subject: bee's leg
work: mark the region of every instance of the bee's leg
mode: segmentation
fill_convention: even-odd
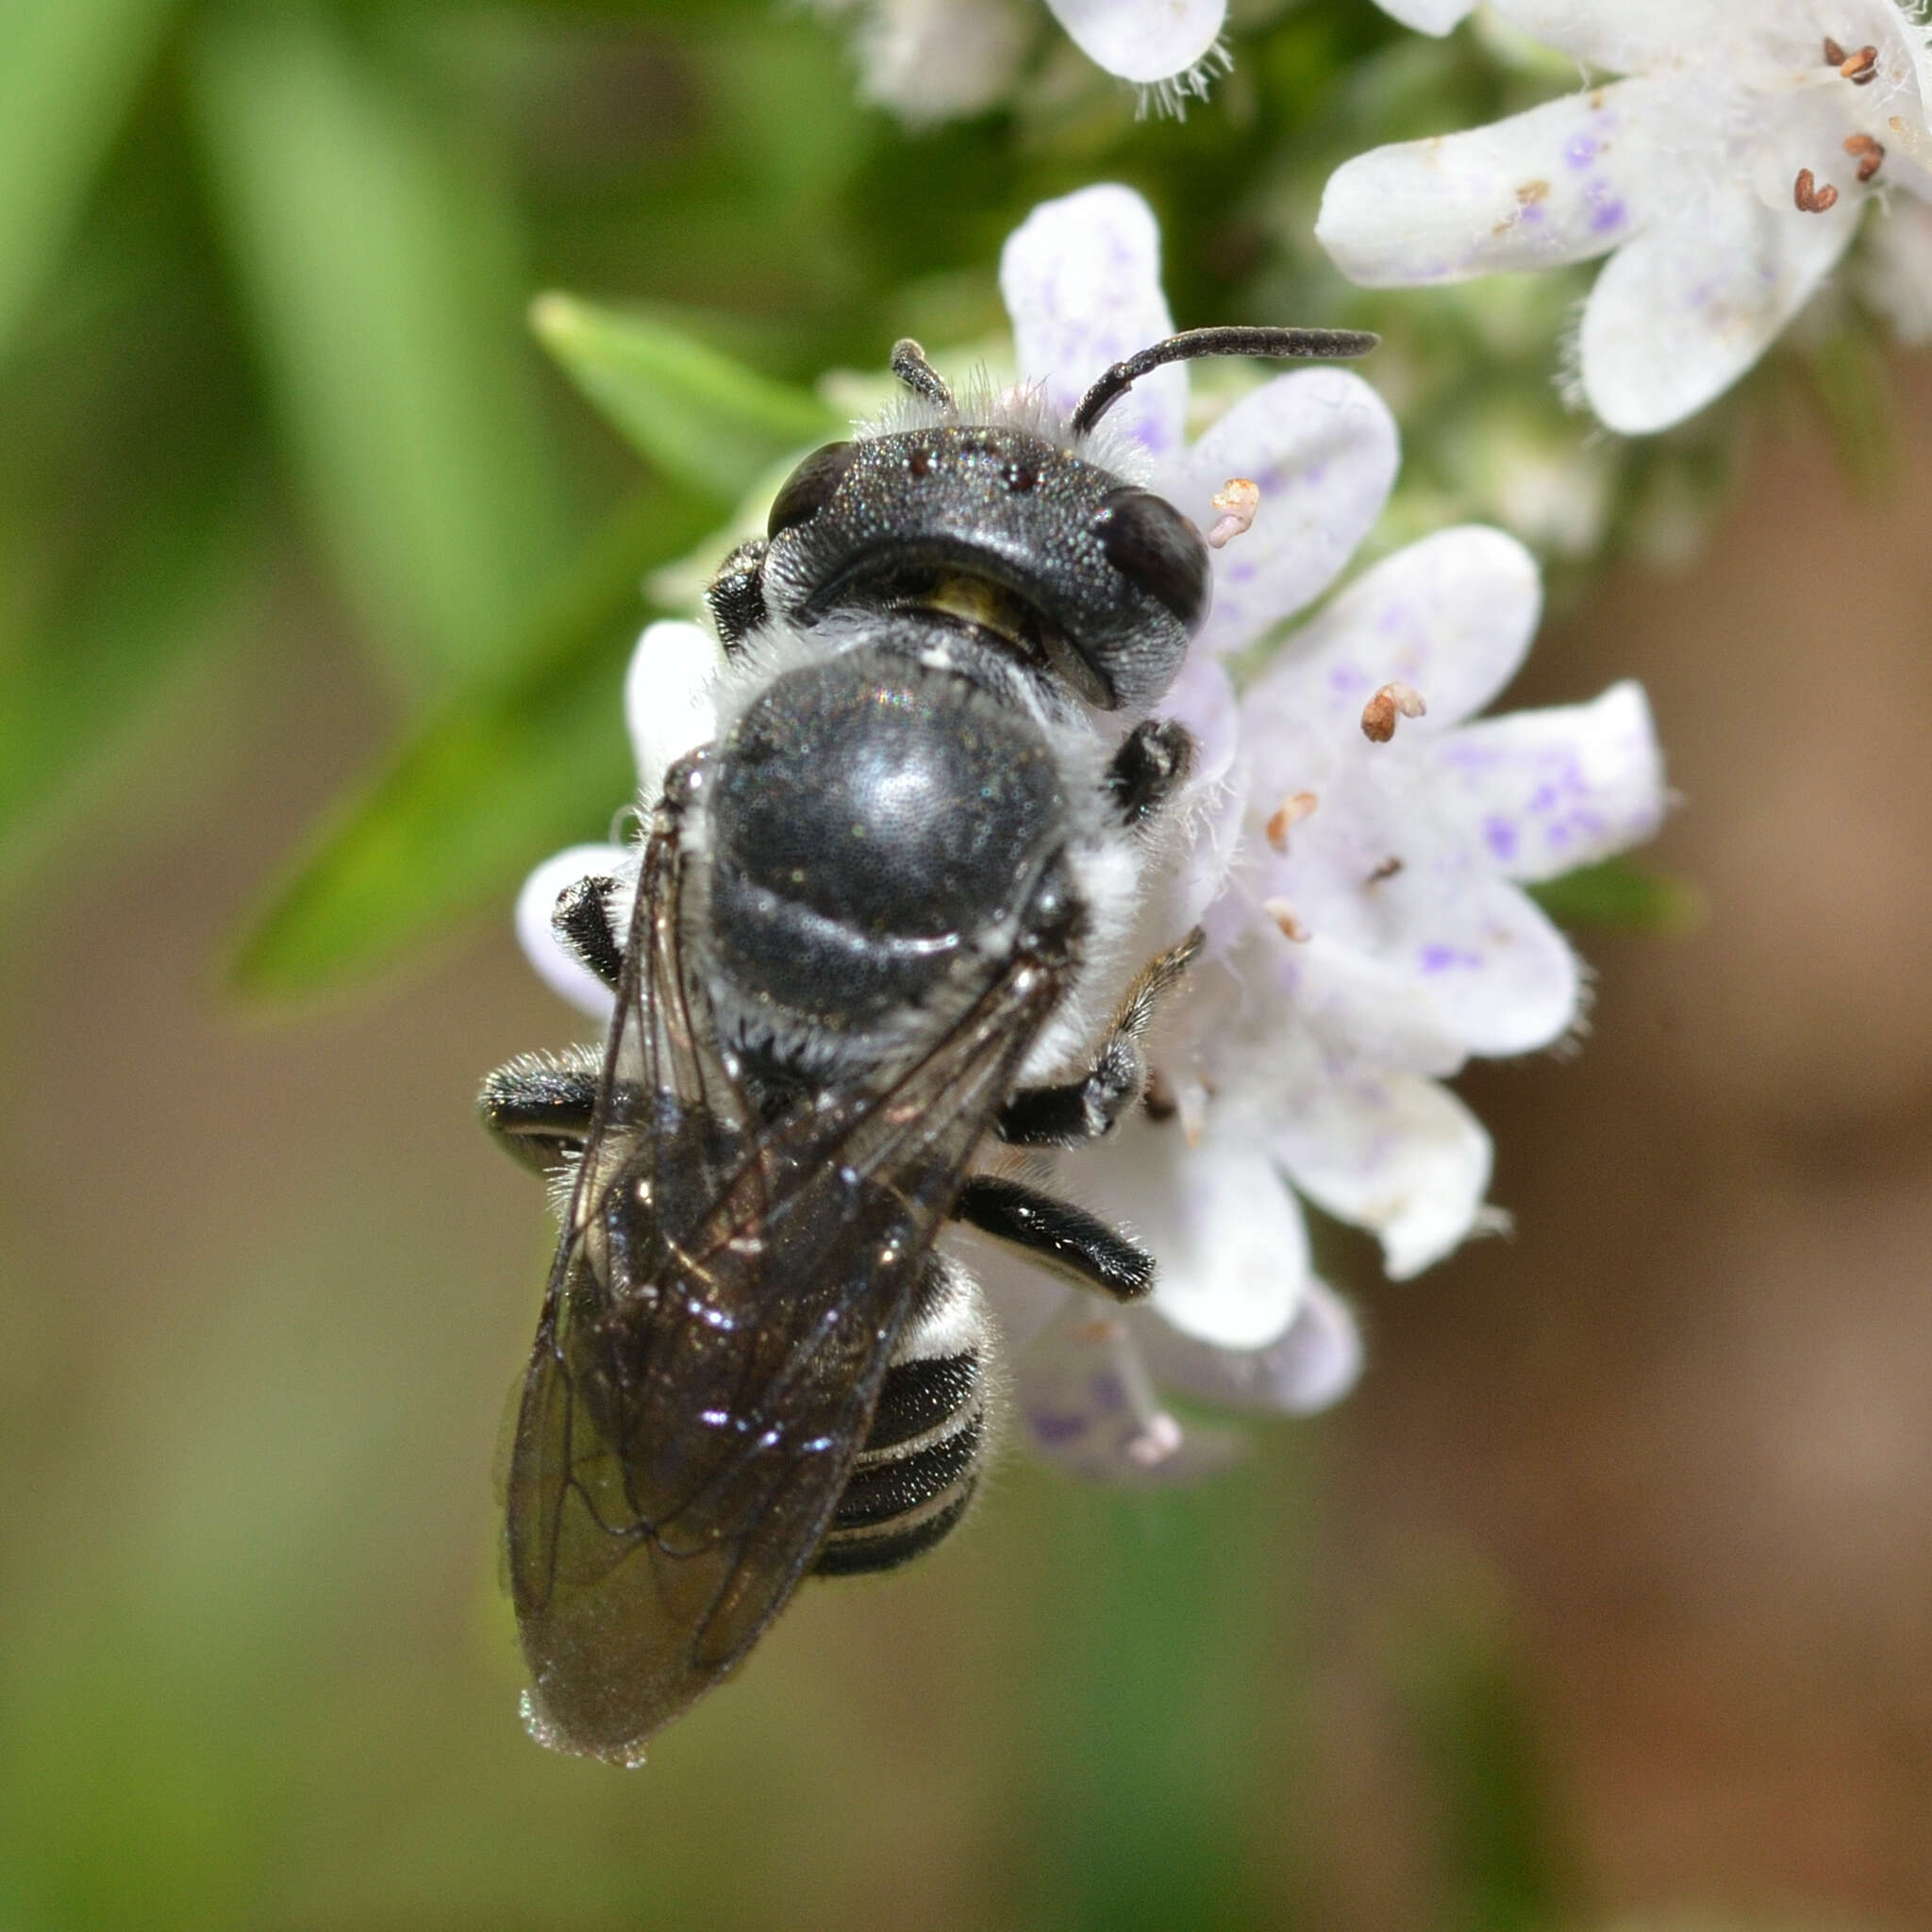
[[[1012,1144],[1071,1146],[1107,1136],[1141,1094],[1146,1077],[1144,1041],[1161,997],[1177,983],[1205,941],[1198,926],[1178,945],[1150,961],[1128,988],[1084,1077],[1072,1083],[1019,1090],[1003,1107],[994,1124],[1001,1139]]]
[[[1009,1179],[981,1174],[967,1180],[953,1209],[956,1219],[1016,1248],[1031,1262],[1075,1284],[1120,1301],[1134,1301],[1145,1296],[1153,1287],[1155,1263],[1145,1252],[1085,1209]]]
[[[558,1056],[524,1055],[497,1070],[486,1079],[477,1103],[484,1124],[515,1158],[542,1173],[553,1169],[582,1146],[590,1128],[602,1060],[601,1049],[582,1047]]]
[[[706,591],[707,602],[726,652],[735,651],[754,630],[765,622],[767,611],[762,587],[762,570],[768,544],[764,538],[753,538],[736,547],[724,559]]]
[[[953,1258],[935,1254],[928,1257],[913,1311],[891,1357],[873,1423],[848,1479],[814,1568],[822,1575],[843,1575],[891,1569],[933,1547],[963,1518],[976,1486],[984,1436],[985,1365],[990,1346],[989,1324],[974,1283]]]
[[[1129,827],[1147,824],[1176,792],[1187,777],[1193,761],[1196,741],[1185,726],[1173,720],[1143,720],[1124,740],[1110,761],[1105,781],[1123,820]]]
[[[625,889],[618,880],[593,875],[572,883],[560,892],[551,914],[552,930],[566,950],[613,993],[617,990],[623,968],[624,946],[611,921],[608,899]]]

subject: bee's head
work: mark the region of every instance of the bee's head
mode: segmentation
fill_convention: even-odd
[[[1162,363],[1206,354],[1360,355],[1374,338],[1322,331],[1225,328],[1171,338],[1107,372],[1062,425],[1020,420],[1027,411],[992,408],[977,420],[966,416],[913,342],[894,349],[893,371],[937,415],[932,425],[827,444],[805,459],[779,491],[770,513],[762,593],[773,615],[808,626],[835,611],[919,607],[978,625],[1096,708],[1145,709],[1166,692],[1210,608],[1212,581],[1208,547],[1194,523],[1170,502],[1078,453],[1097,421],[1135,379]]]
[[[1208,549],[1196,526],[1171,504],[1023,427],[955,422],[828,445],[806,459],[780,491],[770,515],[764,593],[774,612],[808,625],[835,609],[917,607],[945,612],[992,633],[1100,708],[1145,708],[1168,689],[1210,606]]]

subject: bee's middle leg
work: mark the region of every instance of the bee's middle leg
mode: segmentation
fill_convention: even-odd
[[[1066,1084],[1020,1089],[1002,1108],[994,1125],[1000,1139],[1011,1144],[1033,1146],[1073,1146],[1107,1136],[1141,1095],[1146,1078],[1144,1041],[1161,998],[1176,985],[1205,941],[1198,926],[1175,947],[1151,960],[1135,979],[1113,1016],[1086,1074]]]

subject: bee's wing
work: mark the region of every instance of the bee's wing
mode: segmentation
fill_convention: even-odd
[[[778,1610],[808,1567],[845,1483],[932,1238],[968,1161],[1059,990],[1054,969],[1024,956],[1008,963],[939,1048],[885,1091],[838,1094],[774,1127],[755,1124],[712,1052],[678,949],[675,833],[658,833],[648,847],[602,1090],[527,1373],[512,1452],[507,1532],[511,1588],[533,1679],[532,1728],[558,1747],[635,1762],[647,1737],[724,1675]]]

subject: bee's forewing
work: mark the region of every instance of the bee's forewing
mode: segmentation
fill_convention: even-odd
[[[711,1687],[738,1661],[803,1576],[841,1496],[931,1241],[964,1169],[1059,990],[1052,970],[1024,957],[1007,961],[965,1017],[928,1057],[884,1091],[832,1093],[774,1127],[757,1125],[708,1047],[708,1016],[691,1014],[677,937],[675,834],[658,833],[647,856],[604,1084],[527,1373],[508,1479],[507,1553],[523,1644],[533,1676],[532,1730],[557,1748],[636,1762],[649,1735]]]

